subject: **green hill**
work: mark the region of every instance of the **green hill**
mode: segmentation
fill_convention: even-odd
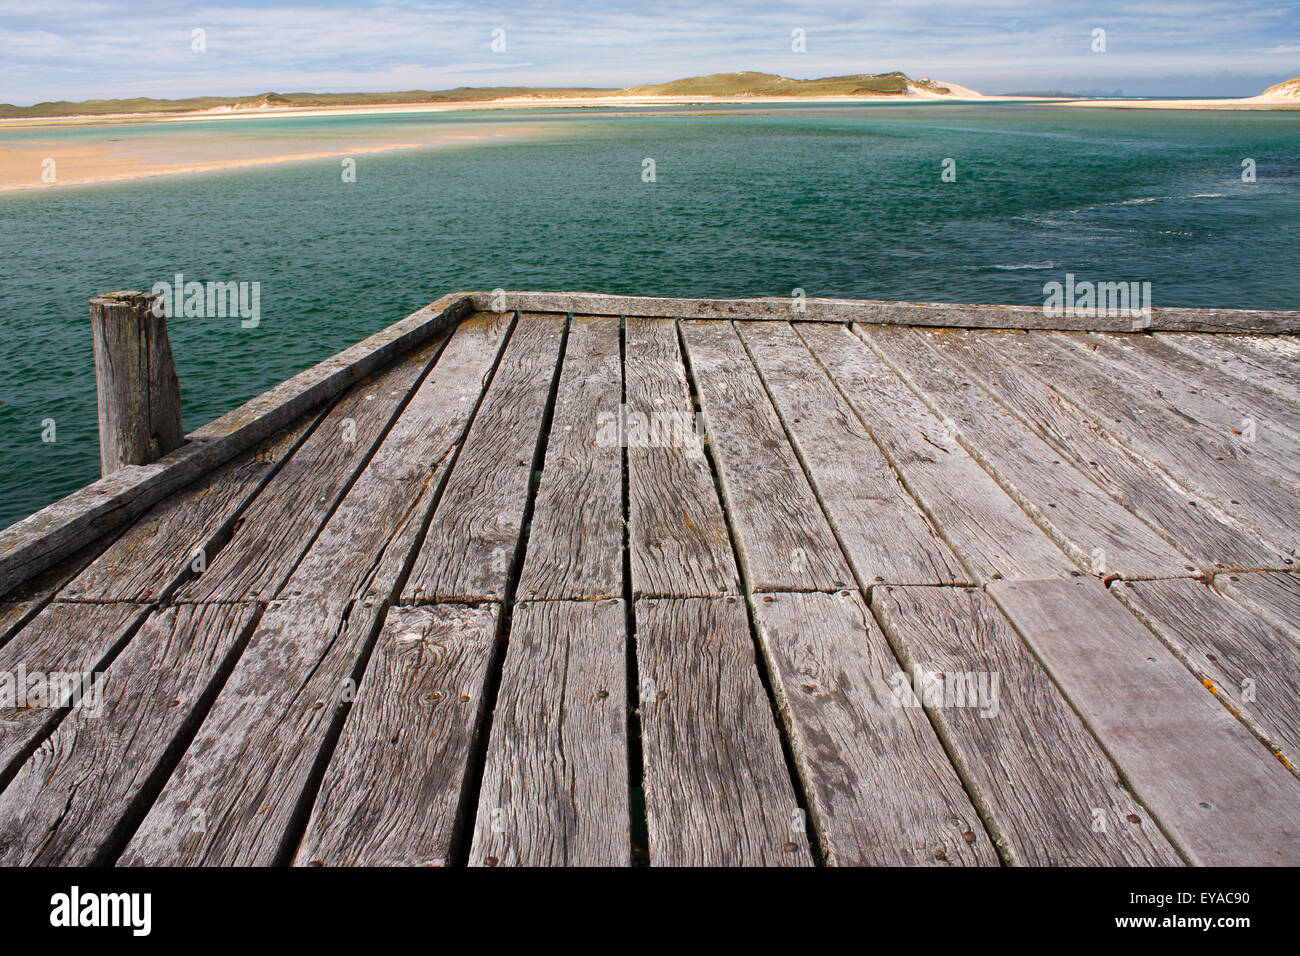
[[[688,78],[665,83],[618,89],[597,88],[463,87],[441,91],[418,90],[382,93],[266,93],[249,97],[204,96],[179,99],[134,98],[44,102],[26,107],[0,103],[0,118],[33,118],[150,113],[177,113],[203,110],[333,106],[357,106],[465,102],[484,102],[511,97],[562,98],[584,98],[615,95],[638,96],[890,96],[906,94],[910,86],[945,95],[949,90],[926,79],[911,80],[901,72],[853,75],[801,80],[766,73],[738,72]]]
[[[619,92],[626,95],[793,96],[819,96],[834,95],[857,96],[902,95],[912,86],[941,94],[949,93],[948,89],[925,79],[914,81],[901,72],[871,75],[867,74],[841,76],[804,80],[792,79],[773,74],[750,72],[722,73],[673,81],[669,83],[631,87]]]

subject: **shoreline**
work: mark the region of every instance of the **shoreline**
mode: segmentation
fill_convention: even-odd
[[[67,116],[0,118],[0,130],[29,128],[75,126],[131,122],[181,122],[322,115],[343,116],[560,108],[575,108],[736,105],[821,104],[891,105],[942,102],[967,103],[994,102],[1064,102],[1059,99],[1026,96],[907,94],[902,95],[850,96],[835,95],[813,96],[754,96],[670,95],[565,97],[509,97],[492,100],[468,100],[427,103],[413,103],[235,108],[220,107],[204,110],[102,114],[71,114]]]
[[[399,138],[342,145],[324,140],[311,145],[283,136],[241,143],[243,153],[214,158],[212,149],[146,135],[125,150],[109,141],[90,143],[19,142],[6,146],[0,138],[0,195],[277,165],[426,148],[476,144],[498,139],[516,140],[539,134],[541,128],[512,125],[490,124],[479,130],[439,128],[385,133]],[[734,105],[823,105],[832,104],[900,106],[945,103],[968,105],[1017,102],[1078,108],[1247,111],[1300,109],[1299,98],[1279,96],[1210,100],[1090,100],[1021,96],[986,96],[962,89],[962,95],[912,94],[896,96],[648,96],[514,97],[488,101],[235,109],[229,108],[180,112],[0,119],[0,132],[106,128],[132,124],[151,125],[161,133],[166,124],[192,124],[206,121],[361,116],[389,116],[467,112],[507,112],[555,109],[641,107],[682,108]],[[54,159],[58,180],[43,182],[42,163]]]
[[[1300,109],[1300,97],[1275,96],[1271,97],[1257,96],[1244,98],[1200,99],[1177,100],[1171,99],[1132,100],[1128,99],[1079,99],[1060,101],[1054,104],[1067,107],[1097,108],[1199,110],[1232,110],[1247,111],[1276,110],[1283,111]]]
[[[494,142],[518,141],[543,136],[545,131],[535,125],[510,128],[493,125],[479,130],[441,129],[427,131],[423,138],[412,140],[412,131],[402,131],[401,139],[364,143],[328,143],[298,144],[284,137],[236,144],[240,153],[215,158],[207,143],[174,144],[157,137],[134,143],[127,150],[110,142],[49,145],[38,142],[0,149],[0,196],[183,175],[193,175],[234,170],[423,149],[438,149]],[[56,182],[42,181],[43,163],[53,160],[55,166]]]
[[[629,107],[740,105],[914,105],[926,103],[970,104],[1016,102],[1087,108],[1252,110],[1281,110],[1300,109],[1300,97],[1264,96],[1237,98],[1172,99],[1165,98],[1131,99],[1003,95],[986,95],[962,88],[961,94],[946,95],[917,92],[900,95],[853,96],[849,95],[777,96],[652,95],[638,96],[612,95],[580,97],[515,96],[491,100],[467,100],[439,102],[235,108],[219,107],[203,110],[165,111],[101,114],[72,114],[65,116],[0,118],[0,132],[11,129],[78,127],[138,122],[151,123],[180,123],[238,119],[410,114],[479,111]]]

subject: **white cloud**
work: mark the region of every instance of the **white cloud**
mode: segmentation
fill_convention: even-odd
[[[705,5],[695,0],[580,2],[561,3],[521,0],[484,5],[462,0],[379,0],[370,3],[240,2],[182,7],[158,0],[131,3],[87,0],[42,5],[0,0],[0,46],[8,54],[0,67],[0,101],[28,103],[43,99],[130,96],[234,95],[269,90],[370,90],[467,85],[544,85],[620,86],[732,69],[757,69],[803,77],[900,69],[987,89],[1060,87],[1070,77],[1093,86],[1143,92],[1133,85],[1177,75],[1188,77],[1188,94],[1212,94],[1221,73],[1284,78],[1294,74],[1298,47],[1277,40],[1300,34],[1298,9],[1254,0],[1189,0],[1185,3],[1041,0],[947,0],[943,2],[832,0],[774,5],[768,0],[733,0]],[[809,50],[801,56],[788,49],[791,28],[806,30]],[[1106,28],[1108,53],[1090,52],[1091,29]],[[196,26],[206,30],[207,53],[191,53],[190,33]],[[506,53],[490,52],[491,29],[506,28]]]

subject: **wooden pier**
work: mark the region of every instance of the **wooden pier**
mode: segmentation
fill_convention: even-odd
[[[450,295],[198,430],[156,461],[128,465],[0,534],[0,665],[13,705],[0,710],[0,863],[11,865],[1169,865],[1300,864],[1300,314],[1156,309],[1138,333],[1127,318],[1047,321],[1039,309],[816,300],[683,300],[501,291]]]

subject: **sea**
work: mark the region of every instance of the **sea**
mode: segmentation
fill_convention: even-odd
[[[114,147],[130,151],[134,139],[210,136],[219,151],[262,135],[336,145],[427,132],[427,124],[518,129],[520,135],[356,157],[352,182],[339,158],[0,195],[0,528],[95,480],[99,472],[95,393],[87,301],[94,294],[184,280],[258,283],[260,319],[172,317],[168,325],[182,391],[185,428],[191,430],[449,291],[494,288],[709,297],[792,295],[1042,305],[1046,283],[1078,280],[1150,282],[1153,306],[1300,309],[1300,111],[1252,112],[1065,108],[1039,103],[881,105],[752,105],[697,108],[594,108],[269,118],[112,126]],[[88,143],[104,129],[0,130],[0,150],[41,137]]]

